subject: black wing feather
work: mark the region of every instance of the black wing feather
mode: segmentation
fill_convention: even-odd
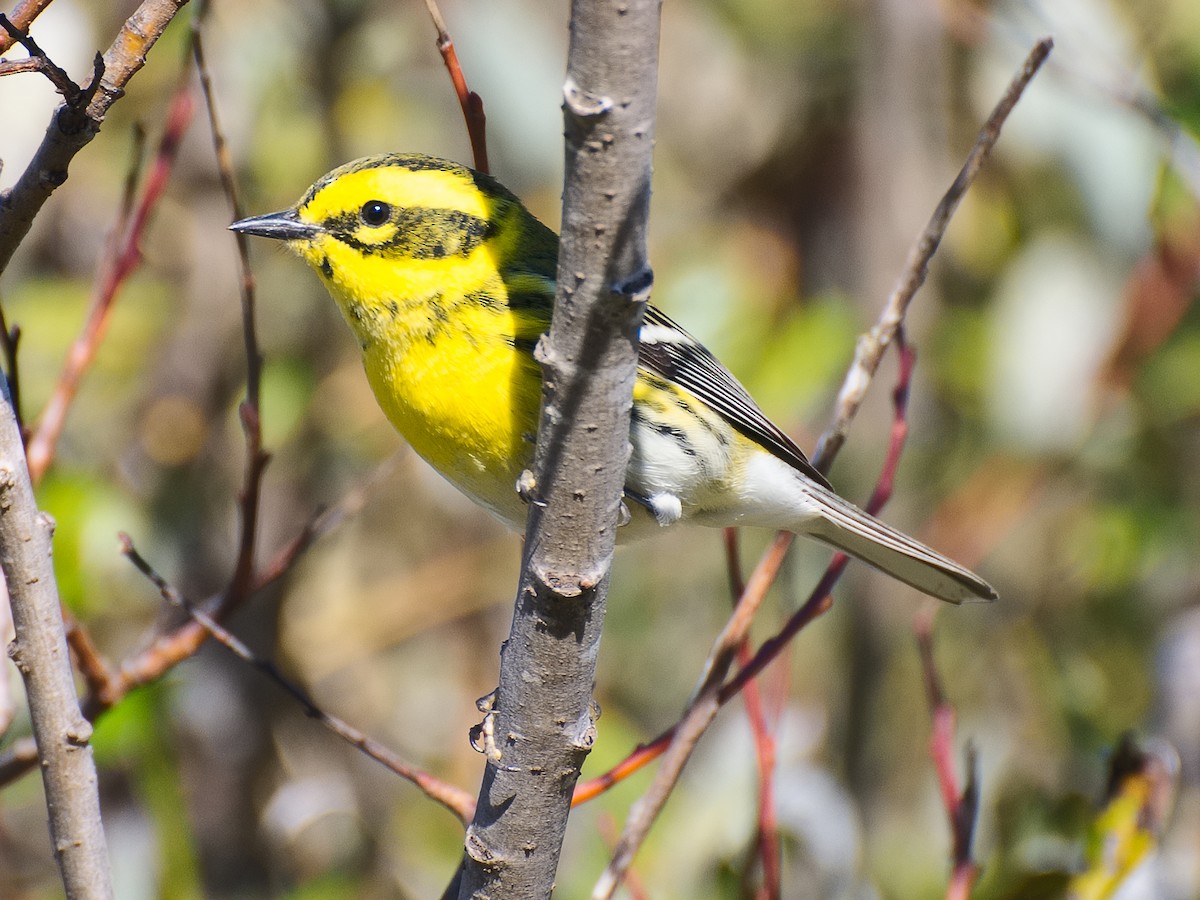
[[[645,368],[690,392],[717,412],[737,430],[824,487],[833,489],[827,479],[813,467],[801,449],[764,414],[746,390],[726,368],[698,341],[662,312],[650,305],[645,312],[644,325],[671,329],[679,333],[679,340],[660,340],[642,341],[639,350],[639,363]]]

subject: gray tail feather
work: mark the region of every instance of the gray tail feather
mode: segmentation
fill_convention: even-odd
[[[805,533],[846,553],[923,592],[955,604],[967,601],[991,601],[998,597],[991,585],[969,570],[910,537],[876,519],[835,494],[816,485],[811,485],[811,495],[824,507],[821,520],[807,525]]]

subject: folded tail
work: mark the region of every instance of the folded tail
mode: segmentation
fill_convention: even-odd
[[[923,592],[955,604],[967,601],[989,601],[997,599],[995,589],[974,573],[921,543],[888,526],[821,486],[811,485],[808,492],[823,508],[820,519],[806,523],[805,533],[846,553]]]

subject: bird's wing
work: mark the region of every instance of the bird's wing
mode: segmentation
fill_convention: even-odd
[[[639,364],[691,393],[714,409],[737,430],[819,484],[832,489],[827,479],[812,465],[798,446],[762,412],[747,391],[725,367],[701,344],[676,323],[653,306],[648,306],[640,334]]]

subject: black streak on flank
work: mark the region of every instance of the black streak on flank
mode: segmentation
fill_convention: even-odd
[[[527,354],[532,355],[538,342],[538,338],[525,338],[515,337],[507,340],[517,350]]]
[[[472,306],[490,309],[498,309],[500,304],[493,292],[486,289],[468,292],[463,295],[463,303]]]
[[[323,276],[328,279],[332,279],[333,273],[332,266],[328,257],[329,256],[323,256],[320,265],[320,271]]]

